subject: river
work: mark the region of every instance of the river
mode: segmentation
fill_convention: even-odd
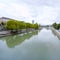
[[[0,38],[0,60],[60,60],[60,39],[55,35],[57,34],[53,34],[55,33],[50,29],[49,29],[44,28],[40,30],[27,33],[15,35],[13,36],[11,36]]]

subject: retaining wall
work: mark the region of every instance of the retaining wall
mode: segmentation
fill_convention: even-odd
[[[59,39],[60,41],[60,32],[52,27],[51,28],[51,29],[54,33]]]

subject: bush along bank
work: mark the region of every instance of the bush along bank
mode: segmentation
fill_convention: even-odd
[[[38,23],[33,24],[21,21],[13,20],[8,20],[5,27],[6,29],[11,31],[11,33],[15,33],[19,32],[20,33],[26,31],[27,32],[33,30],[39,29],[40,25],[36,24]]]
[[[52,26],[56,29],[59,30],[60,28],[60,22],[59,24],[55,23],[54,22]]]

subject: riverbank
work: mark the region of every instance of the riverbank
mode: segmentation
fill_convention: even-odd
[[[35,31],[35,29],[21,29],[23,30],[18,30],[17,33],[11,33],[11,30],[4,31],[0,31],[0,38],[3,37],[13,35],[19,34],[26,33],[33,31]]]
[[[10,31],[0,31],[0,37],[2,37],[11,35]]]
[[[60,32],[52,27],[51,29],[58,38],[60,39]]]

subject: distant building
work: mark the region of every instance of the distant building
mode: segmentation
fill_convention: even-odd
[[[32,20],[32,24],[34,24],[34,20]]]
[[[0,19],[0,23],[3,22],[5,23],[6,22],[11,19],[6,17],[1,17]]]

